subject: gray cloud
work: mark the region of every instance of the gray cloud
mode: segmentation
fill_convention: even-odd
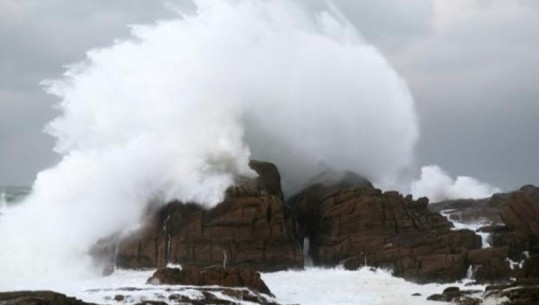
[[[539,2],[532,0],[419,0],[403,1],[385,0],[371,1],[333,0],[338,8],[357,27],[364,37],[382,51],[408,83],[417,102],[421,123],[422,136],[418,148],[418,165],[437,163],[454,175],[471,175],[504,188],[513,188],[525,183],[539,183],[539,163],[536,159],[539,154],[539,108],[537,80],[539,76]],[[41,92],[39,81],[57,77],[63,72],[63,65],[82,60],[89,48],[108,45],[115,39],[128,36],[127,24],[152,22],[158,18],[169,18],[174,15],[160,1],[126,0],[116,1],[94,0],[71,1],[67,0],[0,0],[0,133],[0,184],[29,184],[39,170],[54,163],[56,156],[51,152],[52,140],[41,132],[42,126],[56,114],[51,108],[54,100]],[[324,1],[303,0],[304,4],[312,9],[322,9]],[[189,1],[168,1],[174,5],[188,5]]]

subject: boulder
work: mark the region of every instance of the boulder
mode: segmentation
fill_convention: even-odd
[[[481,291],[471,290],[461,290],[457,287],[448,287],[440,294],[434,294],[428,297],[427,300],[445,302],[451,302],[452,304],[467,305],[477,305],[482,304],[481,299],[471,296],[471,295],[479,293]]]
[[[133,269],[164,267],[169,263],[200,267],[221,266],[253,268],[262,271],[273,271],[303,267],[303,254],[300,246],[296,239],[296,222],[291,211],[281,200],[282,194],[279,184],[279,175],[274,165],[265,162],[255,161],[250,163],[260,176],[255,179],[239,178],[237,184],[227,190],[224,201],[209,210],[193,203],[172,202],[157,211],[149,211],[150,218],[145,227],[119,243],[116,256],[116,266]]]
[[[196,267],[190,267],[186,268],[167,268],[159,269],[148,279],[147,283],[155,285],[179,285],[202,286],[240,287],[242,287],[272,296],[271,292],[261,278],[259,273],[253,269],[235,268],[220,268],[222,267],[204,269]]]
[[[524,305],[537,304],[539,300],[539,278],[531,278],[523,280],[518,280],[508,285],[494,286],[487,286],[485,290],[485,303],[492,299],[495,301],[504,298],[503,305]]]
[[[78,299],[71,297],[66,296],[66,295],[51,291],[16,291],[14,292],[0,292],[0,304],[11,305],[47,305],[51,304],[58,305],[95,305],[92,303],[87,303]]]
[[[315,265],[326,266],[335,266],[342,263],[349,269],[356,269],[363,266],[386,267],[393,268],[395,275],[421,282],[440,281],[452,281],[464,277],[468,266],[466,258],[467,250],[481,248],[481,239],[474,232],[467,230],[453,231],[451,223],[444,217],[427,209],[428,201],[425,197],[414,201],[410,196],[403,196],[396,192],[382,192],[368,184],[354,186],[347,183],[340,183],[331,185],[319,184],[310,186],[287,201],[298,219],[299,228],[298,241],[309,238],[309,253]]]
[[[473,250],[469,251],[467,256],[468,262],[472,268],[473,274],[473,278],[476,282],[481,283],[504,282],[507,281],[513,275],[507,258],[508,252],[508,247],[501,247],[499,248],[489,248]]]

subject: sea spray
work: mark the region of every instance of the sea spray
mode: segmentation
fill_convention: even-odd
[[[502,190],[483,182],[481,182],[471,177],[463,176],[459,176],[454,179],[440,167],[435,165],[421,167],[421,175],[419,179],[413,181],[410,186],[410,193],[417,197],[422,196],[427,196],[431,202],[438,202],[443,200],[458,199],[475,199],[486,198]]]
[[[58,165],[39,173],[30,197],[21,204],[8,209],[0,221],[0,286],[14,281],[65,280],[100,273],[92,264],[88,251],[101,238],[131,230],[138,226],[149,202],[164,203],[172,199],[195,202],[210,207],[221,200],[225,189],[230,186],[238,175],[255,176],[247,164],[251,157],[275,162],[280,169],[285,188],[289,195],[315,174],[326,169],[354,171],[381,185],[389,185],[413,162],[413,152],[418,136],[418,125],[412,97],[405,84],[376,49],[365,42],[356,30],[344,19],[328,12],[311,15],[287,1],[195,1],[198,8],[194,15],[178,15],[178,19],[132,28],[132,37],[106,48],[89,51],[86,61],[70,66],[62,79],[46,82],[47,91],[59,97],[59,116],[47,126],[47,132],[56,138],[56,150],[62,157]]]
[[[197,1],[198,11],[193,15],[179,15],[178,19],[133,28],[133,38],[117,42],[111,47],[89,51],[87,61],[70,66],[62,79],[47,82],[47,91],[61,98],[58,108],[61,113],[46,129],[56,140],[56,151],[63,156],[59,164],[40,173],[35,183],[33,194],[22,204],[9,210],[0,223],[0,281],[29,280],[86,276],[94,272],[87,250],[99,239],[138,226],[148,202],[165,202],[172,199],[191,201],[210,206],[220,201],[226,188],[232,184],[236,175],[254,176],[247,163],[251,157],[274,161],[280,168],[286,184],[291,191],[321,168],[347,169],[362,173],[377,181],[394,176],[409,164],[417,137],[417,127],[413,101],[406,86],[375,48],[366,44],[349,23],[326,12],[311,16],[294,5],[283,1]]]

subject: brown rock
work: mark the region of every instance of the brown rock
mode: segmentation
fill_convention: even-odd
[[[421,283],[425,283],[433,281],[440,282],[454,282],[466,276],[467,268],[464,254],[433,254],[435,255],[417,256],[410,256],[398,258],[394,268],[394,274]]]
[[[528,278],[539,278],[539,255],[535,255],[526,259],[524,263],[523,270],[523,277]]]
[[[514,256],[523,251],[528,251],[532,254],[539,253],[539,188],[529,185],[523,187],[518,191],[512,193],[509,201],[500,213],[500,216],[508,228],[512,232],[495,236],[495,242],[509,246]]]
[[[507,259],[508,251],[508,247],[503,247],[499,248],[487,248],[468,251],[468,263],[472,266],[473,274],[473,278],[480,283],[501,282],[506,281],[511,277],[512,273]]]
[[[504,298],[508,299],[503,302],[504,305],[524,305],[539,304],[539,280],[537,277],[536,279],[530,278],[531,279],[521,280],[517,281],[508,286],[491,286],[486,288],[485,294],[487,299],[496,298],[494,299]]]
[[[414,201],[410,196],[404,197],[396,192],[383,192],[370,186],[354,187],[344,183],[329,185],[319,184],[311,186],[287,201],[297,216],[301,234],[297,237],[300,241],[305,237],[309,238],[309,252],[315,265],[334,266],[344,262],[346,268],[355,269],[365,265],[379,267],[392,267],[396,275],[422,282],[433,281],[453,281],[464,276],[468,267],[465,253],[470,249],[478,249],[481,245],[480,237],[468,230],[452,231],[451,224],[443,216],[427,209],[428,200],[424,198]]]
[[[51,291],[17,291],[13,292],[0,292],[0,304],[11,305],[47,305],[51,304],[58,305],[93,305],[95,304],[85,302],[72,297],[69,297],[65,295]]]
[[[159,285],[181,285],[204,286],[212,286],[214,285],[226,287],[244,287],[259,292],[272,295],[269,289],[262,280],[259,273],[253,269],[230,268],[212,268],[204,269],[196,267],[190,267],[181,269],[175,268],[168,268],[158,269],[148,280],[148,284]]]
[[[268,191],[272,195],[279,198],[284,202],[284,196],[281,187],[281,179],[280,174],[276,166],[272,163],[254,160],[250,160],[249,166],[253,169],[258,173],[257,183]]]
[[[150,212],[153,216],[144,229],[119,244],[115,262],[121,268],[147,268],[164,267],[169,263],[175,263],[184,266],[198,266],[202,267],[217,266],[244,267],[265,271],[272,271],[303,267],[303,256],[301,248],[295,237],[296,223],[289,208],[284,205],[281,199],[271,193],[279,195],[278,176],[275,166],[262,162],[251,162],[255,170],[260,170],[257,180],[243,178],[238,180],[238,185],[227,189],[225,200],[212,209],[206,210],[195,204],[186,204],[174,201],[158,211]],[[267,190],[264,185],[269,187],[272,191]]]

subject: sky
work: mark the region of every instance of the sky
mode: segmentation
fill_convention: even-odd
[[[506,190],[514,189],[524,184],[539,184],[539,83],[539,0],[333,0],[334,4],[370,43],[383,53],[396,70],[406,81],[415,99],[419,118],[421,135],[417,148],[417,167],[438,163],[453,176],[468,175]],[[170,8],[178,7],[189,10],[193,7],[189,0],[156,1],[152,0],[0,0],[0,185],[31,184],[39,171],[55,164],[59,158],[52,150],[54,143],[51,137],[43,133],[43,126],[58,114],[53,106],[57,99],[44,93],[40,82],[45,79],[59,78],[65,69],[65,65],[83,60],[90,48],[109,46],[115,40],[128,38],[130,24],[152,23],[156,20],[173,18],[175,14]],[[298,0],[305,8],[315,12],[325,7],[325,0]]]

